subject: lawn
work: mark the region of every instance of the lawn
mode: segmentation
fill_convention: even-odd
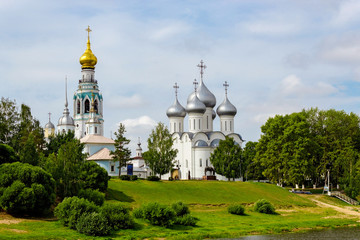
[[[152,182],[140,180],[131,182],[112,179],[109,183],[107,202],[121,202],[135,209],[143,203],[157,201],[165,204],[169,204],[178,201],[182,201],[189,204],[192,215],[200,219],[196,227],[175,226],[171,228],[152,226],[141,220],[136,220],[136,229],[118,231],[109,237],[113,239],[154,239],[158,238],[175,239],[231,238],[251,234],[262,234],[301,231],[317,228],[348,226],[359,226],[358,218],[348,217],[330,208],[317,207],[310,199],[290,193],[286,190],[274,185],[264,183],[205,181],[181,181],[171,182],[167,181],[157,182]],[[78,233],[62,226],[54,219],[18,219],[1,212],[0,217],[0,239],[95,239]],[[261,214],[253,211],[253,203],[262,198],[267,199],[276,206],[278,214],[274,215]],[[246,209],[246,216],[241,216],[227,214],[227,206],[233,203],[242,203]],[[328,203],[334,201],[325,197],[317,198]],[[109,239],[105,237],[96,239]]]

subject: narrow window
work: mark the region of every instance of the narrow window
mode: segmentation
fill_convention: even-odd
[[[174,121],[174,132],[176,132],[176,123]]]
[[[230,121],[230,125],[229,128],[230,126],[230,131],[232,131],[232,121]]]
[[[94,109],[97,114],[98,114],[98,102],[96,99],[94,102]]]
[[[89,113],[90,107],[90,103],[89,99],[86,99],[85,102],[85,113]]]
[[[95,135],[97,132],[97,127],[95,127]]]
[[[195,125],[195,118],[193,121],[193,128],[195,131],[196,126]]]
[[[200,159],[200,167],[202,167],[202,159]]]
[[[199,131],[201,128],[201,120],[200,119],[198,120],[199,126]]]
[[[78,98],[77,103],[77,114],[80,114],[80,101]]]
[[[227,131],[227,121],[225,121],[225,131]]]
[[[189,119],[189,129],[191,129],[191,121]]]
[[[206,167],[208,167],[208,159],[206,159]]]
[[[114,165],[111,165],[111,172],[114,172],[115,168]]]
[[[209,129],[209,116],[207,116],[207,129]]]
[[[179,123],[179,132],[182,132],[181,125],[181,123]]]

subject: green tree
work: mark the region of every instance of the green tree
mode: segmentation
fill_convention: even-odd
[[[9,163],[0,165],[0,207],[9,213],[24,214],[31,214],[33,215],[40,214],[44,211],[48,210],[55,200],[55,182],[51,175],[42,168],[18,162],[9,164]]]
[[[256,149],[257,142],[248,141],[243,149],[243,153],[242,155],[243,157],[242,172],[245,172],[245,178],[248,179],[262,179],[265,177],[261,174],[264,170],[262,166],[256,162],[255,163]]]
[[[49,155],[52,153],[57,153],[61,146],[67,142],[72,141],[70,140],[75,139],[75,136],[74,131],[67,131],[66,133],[62,133],[64,132],[54,135],[50,135],[48,143],[46,143],[46,149],[45,153],[47,157]]]
[[[6,163],[10,163],[18,161],[18,158],[14,150],[11,146],[4,144],[0,144],[0,164]]]
[[[23,146],[20,150],[20,155],[19,153],[20,159],[20,161],[24,163],[28,163],[32,165],[37,166],[39,161],[39,154],[37,150],[34,138],[33,133],[30,133],[26,141],[23,145]]]
[[[152,171],[152,175],[159,174],[160,176],[167,173],[171,170],[173,166],[173,162],[175,159],[178,151],[172,148],[173,144],[173,139],[169,131],[165,125],[160,122],[152,131],[147,141],[148,143],[148,151],[144,152],[143,157],[149,167]]]
[[[219,145],[210,156],[210,163],[214,166],[216,173],[220,174],[228,178],[229,182],[232,177],[234,179],[240,177],[240,169],[242,161],[242,150],[240,146],[234,142],[233,138],[226,136],[224,140],[220,140]]]
[[[72,139],[61,146],[57,154],[53,153],[49,155],[44,166],[47,171],[51,173],[56,182],[56,187],[57,195],[61,198],[72,196],[76,195],[78,191],[82,188],[82,182],[80,178],[81,169],[87,156],[83,152],[84,145],[80,143],[80,141],[76,139]]]
[[[79,181],[81,182],[82,188],[86,189],[89,188],[94,190],[98,190],[102,192],[104,192],[107,190],[109,177],[107,171],[96,163],[91,161],[85,161],[81,166],[79,172]]]
[[[6,98],[2,97],[0,103],[0,143],[2,143],[10,145],[14,134],[14,130],[15,128],[16,130],[19,119],[19,115],[17,109],[16,102],[14,99],[13,101],[8,98]]]
[[[118,131],[114,133],[116,137],[114,147],[115,145],[115,151],[111,151],[111,153],[113,157],[113,161],[118,162],[119,164],[118,169],[119,167],[119,179],[121,175],[121,169],[122,167],[126,167],[127,162],[130,160],[131,153],[130,148],[126,147],[130,142],[131,141],[124,136],[125,132],[126,132],[125,127],[122,123],[120,123]]]

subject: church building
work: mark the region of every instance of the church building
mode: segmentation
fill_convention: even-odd
[[[224,176],[214,174],[214,169],[210,162],[210,156],[213,151],[218,145],[220,140],[224,140],[226,136],[232,137],[236,144],[242,145],[243,140],[240,134],[234,132],[234,118],[237,112],[236,107],[229,101],[227,92],[229,85],[225,81],[225,96],[224,100],[217,108],[216,113],[214,109],[216,105],[216,99],[214,95],[206,86],[203,78],[205,66],[202,60],[198,66],[200,69],[200,83],[194,80],[194,91],[188,96],[186,108],[183,107],[178,100],[177,94],[179,86],[175,83],[175,101],[168,109],[166,113],[169,119],[169,129],[174,139],[174,148],[179,150],[174,164],[175,166],[171,173],[164,175],[163,180],[171,176],[175,179],[212,179],[227,180]],[[220,130],[216,132],[213,128],[213,121],[217,115],[220,119]],[[184,121],[187,114],[188,130],[184,131]]]

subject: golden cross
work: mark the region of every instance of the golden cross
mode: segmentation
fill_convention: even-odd
[[[85,29],[88,33],[88,37],[89,39],[89,35],[92,30],[91,31],[89,24],[87,29]]]

